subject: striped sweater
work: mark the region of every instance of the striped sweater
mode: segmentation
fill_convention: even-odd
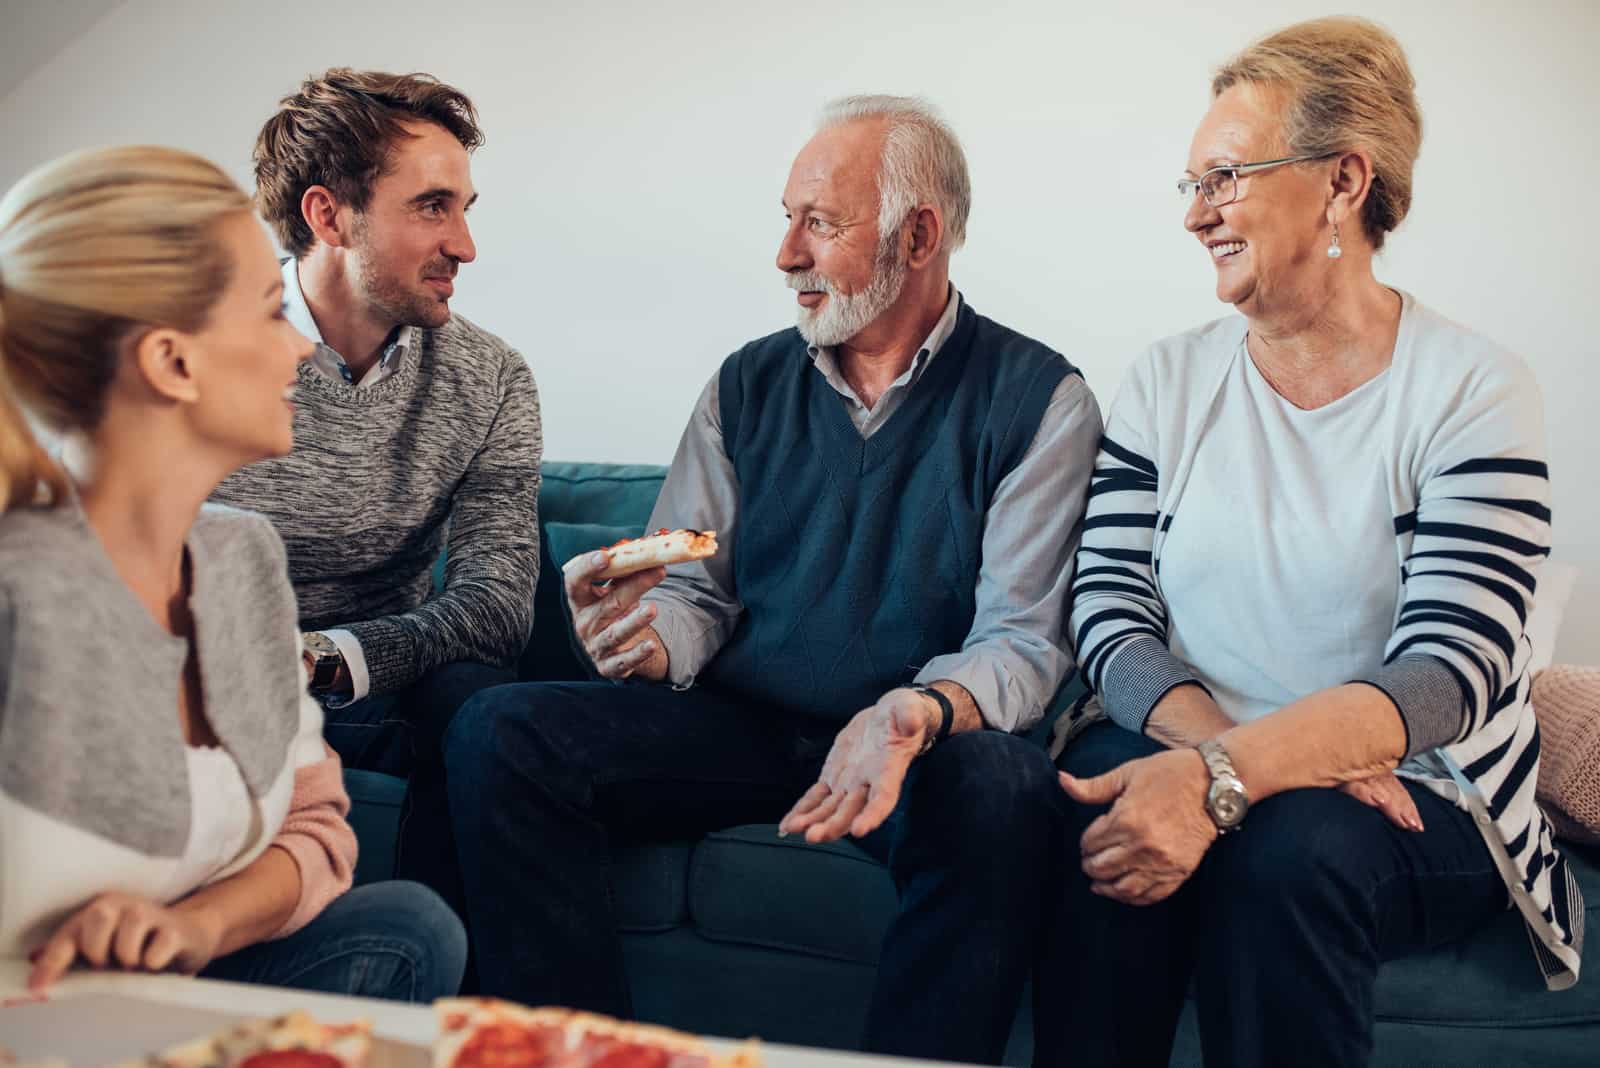
[[[1404,307],[1380,425],[1380,448],[1392,519],[1399,593],[1380,668],[1362,680],[1393,697],[1407,729],[1410,749],[1401,768],[1472,814],[1527,926],[1547,986],[1559,990],[1577,982],[1584,912],[1580,895],[1534,797],[1538,775],[1539,733],[1529,698],[1531,646],[1523,632],[1551,536],[1542,406],[1536,382],[1523,361],[1402,295]],[[1237,360],[1246,359],[1244,319],[1230,317],[1155,344],[1132,368],[1110,416],[1093,480],[1074,584],[1070,631],[1089,694],[1056,723],[1057,752],[1087,723],[1103,715],[1136,731],[1165,692],[1184,681],[1204,681],[1205,665],[1185,665],[1168,650],[1169,616],[1160,576],[1163,547],[1181,507],[1198,446],[1212,423],[1223,383]]]

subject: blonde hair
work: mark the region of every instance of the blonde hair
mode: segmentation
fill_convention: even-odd
[[[1300,22],[1255,42],[1217,70],[1212,81],[1213,98],[1239,83],[1283,89],[1288,95],[1283,117],[1287,154],[1322,156],[1360,147],[1370,154],[1374,165],[1371,188],[1362,208],[1362,228],[1376,250],[1382,247],[1386,234],[1398,228],[1411,206],[1413,173],[1422,138],[1422,115],[1415,96],[1415,82],[1402,46],[1387,30],[1363,18],[1340,16]]]
[[[192,332],[201,328],[229,282],[234,264],[216,229],[227,217],[252,210],[248,197],[214,164],[190,153],[164,147],[132,146],[76,152],[40,167],[21,179],[0,201],[0,512],[20,504],[58,502],[67,489],[64,475],[37,442],[21,413],[23,405],[53,430],[89,430],[99,422],[122,344],[142,328],[161,326]]]

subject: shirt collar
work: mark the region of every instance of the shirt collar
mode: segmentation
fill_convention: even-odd
[[[289,322],[302,334],[316,343],[319,349],[312,362],[334,368],[348,380],[348,371],[343,357],[326,344],[311,312],[298,279],[298,265],[296,259],[288,258],[281,265],[284,289],[285,315]],[[404,325],[390,338],[380,359],[380,369],[386,369],[398,362],[408,350],[414,337],[414,327]]]
[[[915,382],[953,334],[962,297],[952,283],[944,311],[914,358],[911,365],[890,387],[891,391]],[[807,344],[807,354],[824,377],[838,392],[851,400],[860,403],[839,370],[835,348]]]
[[[962,296],[954,286],[950,285],[948,299],[941,316],[920,348],[913,362],[913,366],[916,370],[938,353],[953,333]],[[824,347],[808,344],[807,349],[808,356],[815,362],[825,355],[829,364],[836,365],[836,354],[833,346]]]

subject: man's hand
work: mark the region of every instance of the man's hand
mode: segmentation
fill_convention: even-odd
[[[636,674],[656,681],[666,677],[667,655],[651,625],[656,616],[655,606],[641,603],[640,598],[665,578],[665,567],[652,568],[602,585],[596,577],[609,566],[609,552],[599,551],[573,561],[564,570],[565,589],[578,640],[602,677],[620,680]]]
[[[1204,805],[1211,779],[1197,750],[1174,750],[1128,762],[1100,776],[1082,780],[1063,772],[1059,778],[1066,793],[1078,803],[1112,806],[1089,825],[1081,839],[1082,869],[1091,879],[1093,892],[1130,905],[1154,904],[1173,894],[1193,873],[1219,834]]]
[[[149,900],[121,892],[109,892],[101,895],[65,921],[32,958],[34,965],[27,985],[37,992],[55,982],[80,958],[95,967],[157,972],[171,970],[189,974],[197,973],[213,959],[221,942],[221,931],[208,912],[156,905]]]
[[[781,834],[805,832],[807,842],[818,843],[836,840],[847,834],[861,838],[878,828],[896,807],[908,768],[922,748],[928,734],[937,729],[941,710],[934,700],[909,689],[896,689],[883,696],[875,705],[856,714],[835,739],[817,783],[803,795],[778,826]]]
[[[1400,779],[1393,772],[1385,772],[1370,778],[1346,783],[1337,788],[1361,802],[1377,809],[1400,829],[1421,832],[1424,827],[1414,800]]]

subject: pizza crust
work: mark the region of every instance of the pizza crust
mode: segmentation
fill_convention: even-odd
[[[613,580],[655,567],[665,566],[709,558],[717,553],[716,531],[678,530],[662,531],[640,538],[623,540],[606,549],[610,561],[608,566],[595,577],[597,581]],[[575,561],[585,559],[588,554],[582,554],[564,564],[564,570],[570,568]]]

